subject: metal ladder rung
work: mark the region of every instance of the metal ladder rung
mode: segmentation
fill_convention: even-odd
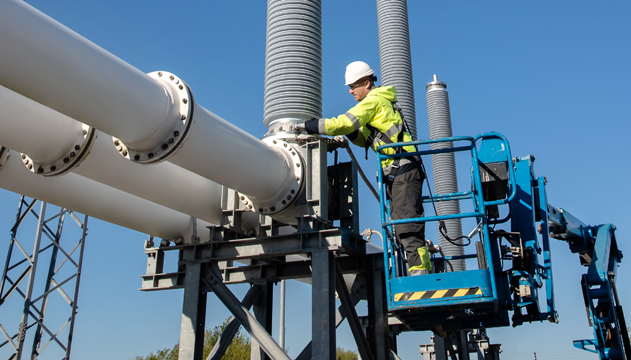
[[[432,197],[428,196],[422,196],[423,203],[427,203],[443,201],[448,201],[473,199],[474,195],[472,191],[465,191],[467,192],[462,192],[446,194],[433,195]]]
[[[393,220],[383,223],[382,227],[393,225],[403,224],[417,222],[433,222],[442,220],[446,220],[462,218],[466,218],[481,217],[486,215],[481,212],[468,212],[470,213],[465,213],[445,215],[437,216],[423,217],[411,218],[407,219]]]

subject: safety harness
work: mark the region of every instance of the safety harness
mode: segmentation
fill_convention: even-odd
[[[368,150],[373,145],[377,146],[376,142],[379,141],[385,144],[392,144],[393,142],[388,136],[370,124],[366,124],[366,126],[371,132],[366,141],[365,146],[365,158],[368,159]],[[413,163],[421,172],[421,168],[419,162],[423,162],[419,159],[412,157],[406,158],[401,157],[393,159],[393,163],[389,167],[387,174],[385,170],[384,174],[389,180],[393,180],[399,168],[408,163]],[[397,143],[403,142],[403,137],[404,131],[411,134],[406,121],[400,108],[396,102],[391,102],[394,112],[399,114],[402,120],[402,129],[398,132]],[[403,147],[397,147],[395,150],[396,155],[407,151]]]

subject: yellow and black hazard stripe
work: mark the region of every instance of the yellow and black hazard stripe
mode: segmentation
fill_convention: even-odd
[[[433,290],[427,291],[409,292],[399,293],[394,295],[394,301],[407,301],[429,299],[437,299],[477,295],[481,296],[483,291],[478,287],[474,287],[470,288],[461,288],[453,289]]]

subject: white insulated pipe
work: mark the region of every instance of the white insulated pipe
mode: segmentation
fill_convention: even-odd
[[[5,49],[0,57],[0,84],[70,117],[120,139],[129,150],[142,155],[140,161],[151,162],[156,154],[153,150],[168,147],[176,136],[173,130],[185,122],[190,125],[188,136],[170,161],[195,173],[247,195],[255,202],[273,203],[287,191],[287,174],[291,173],[286,157],[278,150],[269,146],[195,103],[185,83],[178,79],[155,80],[94,44],[22,1],[6,0],[0,2],[0,48]],[[187,114],[182,113],[182,107],[189,109]],[[178,133],[183,140],[185,135]],[[170,147],[167,152],[173,155]]]
[[[222,186],[168,162],[147,166],[129,161],[118,154],[111,136],[98,131],[88,155],[81,159],[77,159],[78,164],[68,170],[96,181],[194,217],[216,224],[220,223]],[[32,164],[60,163],[62,157],[70,158],[67,153],[74,150],[76,138],[82,136],[82,124],[66,116],[4,87],[0,87],[0,144],[27,155],[23,160],[26,166],[31,166],[31,170],[37,173],[38,164],[33,169]],[[48,165],[42,165],[48,171]]]
[[[23,164],[19,153],[2,148],[0,158],[0,187],[10,191],[14,192],[81,213],[140,232],[156,236],[163,239],[174,240],[182,237],[185,242],[190,242],[195,224],[198,238],[203,242],[208,241],[210,232],[205,227],[213,225],[206,222],[156,204],[94,181],[72,173],[56,177],[45,177],[31,172]]]

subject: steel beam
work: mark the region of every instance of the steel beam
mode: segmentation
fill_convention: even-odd
[[[334,359],[336,355],[335,316],[335,258],[333,254],[327,250],[320,250],[311,252],[313,273],[312,278],[312,360],[325,360]]]
[[[224,354],[238,330],[241,324],[234,316],[230,318],[229,322],[222,333],[217,340],[214,346],[206,360],[220,360]],[[241,306],[248,310],[252,307],[252,296],[253,288],[251,287],[246,294],[241,302]]]
[[[270,281],[262,284],[254,284],[252,288],[253,292],[252,294],[253,312],[256,319],[270,335],[272,331],[272,325],[273,285]],[[251,340],[251,360],[268,360],[270,359],[265,352],[256,339]]]
[[[335,269],[336,288],[344,310],[346,314],[361,357],[364,360],[372,360],[373,356],[362,328],[347,288],[339,265],[336,264]]]
[[[290,360],[290,359],[265,329],[246,308],[241,305],[241,304],[231,291],[224,285],[218,268],[215,263],[214,268],[210,269],[207,275],[201,279],[215,294],[235,317],[239,320],[246,331],[248,331],[252,338],[256,340],[266,353],[275,360]]]
[[[203,348],[205,324],[205,318],[207,294],[201,288],[201,283],[202,263],[189,263],[186,267],[186,273],[184,293],[182,317],[179,350],[179,360],[202,360],[203,356]],[[191,254],[184,254],[186,256]]]

